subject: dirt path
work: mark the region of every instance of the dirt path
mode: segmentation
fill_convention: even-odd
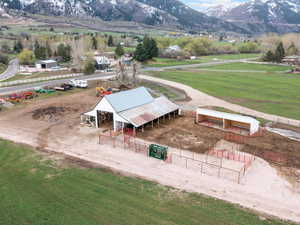
[[[187,94],[192,100],[185,104],[191,107],[195,108],[201,106],[214,106],[221,107],[240,113],[250,115],[268,120],[281,123],[300,127],[300,121],[284,117],[269,114],[257,111],[238,105],[227,102],[215,97],[211,96],[193,88],[183,84],[154,77],[143,75],[138,76],[142,79],[160,83],[184,90]]]

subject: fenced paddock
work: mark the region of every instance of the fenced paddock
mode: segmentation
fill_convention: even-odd
[[[242,177],[246,174],[246,170],[250,167],[254,159],[254,157],[250,159],[246,162],[242,161],[243,160],[238,161],[224,157],[221,157],[221,155],[217,156],[208,152],[205,154],[200,154],[187,151],[177,150],[173,150],[170,155],[169,159],[172,164],[199,172],[199,173],[226,179],[232,181],[239,183],[241,182]],[[235,156],[234,155],[234,159],[239,157]]]
[[[188,151],[169,148],[167,160],[165,162],[184,168],[192,170],[201,174],[205,174],[229,180],[235,182],[240,183],[242,178],[246,173],[246,171],[251,165],[255,157],[249,155],[235,152],[225,153],[218,153],[212,150],[207,152],[206,154],[201,154]],[[129,150],[149,157],[149,144],[130,135],[109,132],[108,134],[99,134],[99,145],[108,145],[114,148],[120,148],[125,150]]]
[[[144,155],[147,156],[149,155],[149,145],[142,141],[137,139],[132,136],[123,134],[124,135],[113,134],[111,133],[106,135],[104,134],[100,134],[99,137],[99,144],[104,145],[109,145],[114,147],[115,148],[121,148],[126,150],[130,150]]]

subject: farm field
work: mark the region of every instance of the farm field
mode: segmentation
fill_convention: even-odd
[[[231,54],[233,55],[228,54],[226,55],[215,55],[203,56],[199,58],[201,59],[189,60],[181,60],[166,58],[155,58],[151,63],[150,61],[147,65],[146,63],[145,66],[158,67],[163,67],[180,65],[197,64],[204,63],[221,60],[228,60],[245,59],[258,57],[261,55],[257,54]]]
[[[231,224],[246,225],[250,224],[263,225],[281,225],[289,223],[276,220],[264,219],[246,210],[222,201],[196,194],[183,192],[139,179],[121,176],[105,170],[96,168],[90,169],[86,163],[74,162],[70,159],[51,155],[56,161],[47,159],[48,156],[42,156],[35,153],[30,148],[0,140],[0,159],[1,165],[0,169],[1,191],[0,214],[0,224],[49,224],[53,225],[58,224],[72,225],[81,224],[170,224],[197,224],[218,225]]]
[[[298,91],[300,87],[300,75],[270,72],[263,73],[249,72],[244,73],[231,71],[226,72],[226,71],[219,72],[213,71],[200,71],[195,70],[191,71],[176,71],[154,72],[152,74],[157,77],[185,84],[211,95],[217,97],[221,98],[227,101],[241,105],[253,109],[267,113],[288,117],[296,119],[300,119],[300,100]]]
[[[201,69],[203,68],[215,70],[230,70],[251,71],[255,71],[274,72],[282,72],[290,70],[293,67],[289,66],[273,65],[260,64],[248,63],[228,63],[230,64],[217,65],[213,66],[201,67]]]

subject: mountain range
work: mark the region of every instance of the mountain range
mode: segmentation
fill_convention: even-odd
[[[236,25],[243,27],[248,30],[250,30],[254,33],[271,32],[283,33],[290,32],[300,32],[300,0],[251,0],[232,8],[227,8],[223,6],[219,6],[213,7],[206,9],[205,13],[210,16],[221,18]]]
[[[232,32],[248,34],[257,34],[267,32],[276,32],[280,33],[291,32],[300,32],[300,4],[300,0],[251,0],[231,9],[224,6],[219,6],[207,9],[204,13],[193,9],[184,4],[179,0],[0,0],[0,15],[1,13],[1,8],[7,12],[11,10],[24,13],[39,14],[50,16],[59,16],[89,18],[98,18],[104,21],[127,21],[156,26],[162,26],[179,29],[185,29],[191,31]]]

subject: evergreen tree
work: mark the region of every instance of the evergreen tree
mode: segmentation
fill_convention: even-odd
[[[275,62],[280,63],[282,62],[282,60],[285,56],[285,51],[283,45],[283,44],[284,43],[280,42],[277,47],[275,51],[275,58],[274,56]]]
[[[36,59],[46,59],[47,57],[47,51],[45,47],[43,46],[39,46],[41,47],[35,48],[34,53]]]
[[[135,57],[134,57],[136,60],[141,62],[146,61],[158,56],[158,49],[157,44],[155,40],[146,36],[143,41],[143,42],[138,45],[135,52]]]
[[[19,53],[23,50],[23,46],[21,41],[19,40],[15,42],[14,47],[14,51],[15,53]]]
[[[71,59],[71,46],[69,45],[60,44],[57,49],[57,56],[60,56],[61,57],[63,62],[69,62]]]
[[[115,52],[116,56],[120,57],[120,56],[124,55],[124,48],[120,45],[122,44],[118,44],[115,50]]]
[[[109,35],[108,42],[108,46],[110,47],[114,46],[114,43],[112,35]]]
[[[52,57],[52,50],[50,46],[48,40],[46,43],[46,54],[48,58]]]
[[[92,39],[92,48],[95,50],[99,49],[98,48],[98,42],[96,38],[96,37],[93,36]]]
[[[46,59],[47,57],[47,50],[44,46],[40,46],[39,42],[37,41],[35,41],[34,48],[34,54],[36,59]]]
[[[145,51],[142,43],[139,43],[136,48],[134,55],[134,59],[140,62],[143,62],[147,60],[145,53]]]
[[[151,59],[152,44],[150,38],[147,36],[145,36],[143,42],[144,53],[146,58],[146,60]]]
[[[149,51],[150,55],[150,59],[154,58],[152,57],[157,57],[158,55],[158,53],[159,49],[158,49],[156,41],[153,39],[151,39],[150,42],[150,53]]]
[[[270,50],[264,55],[263,60],[263,61],[270,62],[274,62],[275,61],[275,57],[273,52]]]

